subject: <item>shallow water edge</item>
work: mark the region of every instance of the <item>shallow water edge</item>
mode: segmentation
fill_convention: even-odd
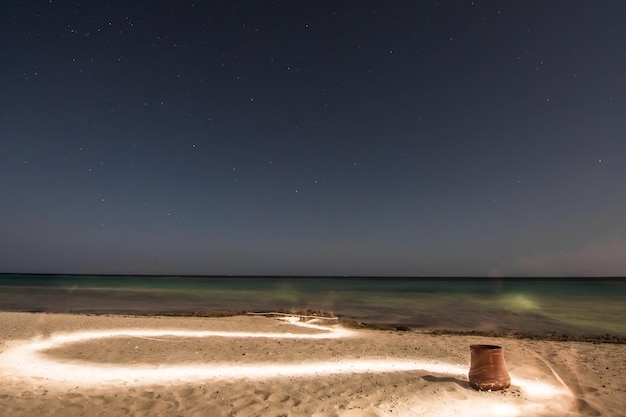
[[[376,328],[457,334],[542,338],[552,340],[619,341],[626,336],[626,279],[535,279],[445,278],[277,277],[195,277],[31,275],[0,274],[0,310],[58,313],[191,316],[205,317],[260,312],[312,313],[336,316],[346,325]]]

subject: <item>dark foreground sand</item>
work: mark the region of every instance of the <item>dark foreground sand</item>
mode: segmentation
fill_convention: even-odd
[[[564,342],[358,329],[347,329],[332,321],[290,322],[264,317],[240,316],[223,318],[99,316],[30,313],[0,313],[0,416],[268,416],[364,417],[403,416],[626,416],[626,345],[582,342]],[[469,344],[497,344],[503,346],[513,385],[504,392],[477,392],[467,384],[470,357]]]

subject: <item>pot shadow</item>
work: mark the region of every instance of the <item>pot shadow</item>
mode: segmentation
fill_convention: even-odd
[[[463,380],[448,376],[444,377],[439,377],[432,375],[426,375],[421,378],[428,382],[441,383],[454,383],[458,385],[462,388],[469,390],[474,390],[470,385],[468,381]]]

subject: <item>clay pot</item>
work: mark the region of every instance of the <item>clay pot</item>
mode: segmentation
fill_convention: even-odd
[[[471,365],[469,373],[469,382],[472,387],[476,389],[485,391],[490,390],[500,390],[510,387],[511,383],[510,377],[506,368],[502,347],[493,345],[470,345],[471,355]]]

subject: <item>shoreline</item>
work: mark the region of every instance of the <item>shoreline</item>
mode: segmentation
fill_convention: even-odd
[[[552,340],[579,340],[624,343],[626,338],[626,324],[620,318],[626,314],[626,286],[620,283],[596,285],[575,283],[521,279],[515,284],[510,281],[408,279],[394,280],[367,278],[319,279],[315,278],[291,279],[271,277],[259,278],[210,278],[134,277],[119,279],[80,276],[8,277],[0,288],[0,311],[24,311],[62,313],[188,316],[227,316],[249,312],[280,311],[290,313],[307,310],[336,315],[347,325],[352,326],[425,332],[458,333],[470,332],[491,336],[529,338]],[[36,285],[15,287],[19,283]]]
[[[388,323],[384,324],[373,322],[369,323],[358,320],[352,317],[339,316],[322,310],[276,310],[258,311],[234,310],[171,311],[150,312],[128,310],[122,311],[117,310],[107,311],[33,311],[0,309],[0,313],[57,314],[65,314],[81,316],[141,317],[210,318],[231,317],[249,315],[254,315],[270,317],[284,315],[314,318],[335,318],[339,324],[352,329],[365,329],[379,331],[409,332],[432,335],[468,336],[487,337],[502,339],[534,340],[562,342],[604,343],[626,345],[626,337],[607,333],[603,334],[572,334],[556,331],[527,331],[505,330],[499,331],[495,330],[434,328],[425,328],[421,326],[412,326],[405,323]]]

